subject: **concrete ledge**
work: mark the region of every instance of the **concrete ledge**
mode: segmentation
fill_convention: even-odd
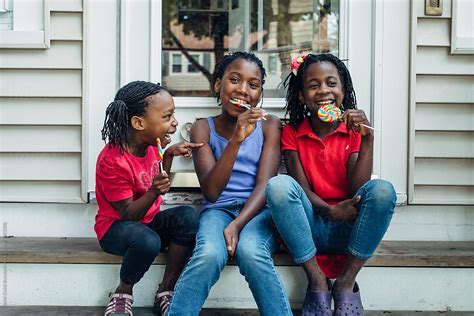
[[[3,263],[33,263],[64,264],[121,264],[121,257],[108,254],[103,252],[95,238],[60,238],[38,237],[4,237],[1,242],[0,249],[0,257]],[[463,241],[383,241],[378,248],[374,256],[367,262],[366,266],[373,267],[456,267],[470,268],[474,267],[474,243]],[[274,261],[276,266],[295,266],[292,260],[285,252],[274,254]],[[154,264],[162,265],[166,263],[166,253],[156,257]],[[232,261],[228,265],[235,265]]]

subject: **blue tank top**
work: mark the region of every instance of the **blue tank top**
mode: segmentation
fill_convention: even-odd
[[[244,140],[239,149],[228,184],[215,203],[211,203],[205,199],[203,209],[229,204],[235,202],[241,201],[245,202],[249,197],[255,188],[258,166],[262,152],[264,139],[261,122],[257,122],[255,130]],[[207,117],[210,130],[209,143],[216,161],[218,160],[228,143],[228,140],[216,133],[213,117]]]

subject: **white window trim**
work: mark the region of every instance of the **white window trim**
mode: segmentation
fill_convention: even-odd
[[[40,48],[45,49],[50,47],[50,0],[43,0],[43,28],[39,30],[15,30],[15,20],[13,30],[8,30],[0,31],[0,48]],[[14,19],[15,19],[15,11],[17,10],[14,5],[13,9]],[[15,1],[13,0],[13,5]]]
[[[474,30],[472,17],[474,12],[474,3],[470,0],[453,0],[452,5],[452,16],[451,23],[452,21],[451,34],[451,54],[474,54]]]

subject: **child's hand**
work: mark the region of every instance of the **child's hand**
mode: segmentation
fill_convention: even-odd
[[[154,193],[158,195],[162,195],[168,192],[170,188],[171,184],[169,177],[165,171],[164,171],[160,173],[154,178],[153,183],[150,189],[154,191]]]
[[[338,220],[346,221],[353,225],[356,219],[358,214],[358,209],[354,206],[360,201],[361,197],[357,195],[356,197],[342,201],[335,205],[331,206],[328,215],[331,219]]]
[[[239,236],[240,231],[239,230],[233,222],[232,222],[225,228],[224,233],[224,235],[226,243],[227,253],[228,251],[228,255],[231,259],[234,256],[238,242]]]
[[[237,122],[234,133],[232,139],[240,143],[244,141],[246,137],[248,137],[254,130],[256,126],[256,122],[262,120],[262,117],[266,116],[267,114],[263,109],[259,108],[252,108],[249,110],[244,112],[238,116]]]
[[[355,131],[360,133],[362,137],[368,135],[373,135],[373,130],[364,126],[371,126],[363,110],[358,110],[350,109],[345,111],[342,117],[342,121],[350,128]]]
[[[171,146],[165,151],[165,155],[169,155],[173,157],[178,156],[182,156],[188,158],[192,156],[192,150],[196,148],[198,148],[204,145],[204,143],[200,143],[180,142],[182,143],[178,143]]]

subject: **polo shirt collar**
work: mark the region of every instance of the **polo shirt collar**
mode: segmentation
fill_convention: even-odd
[[[316,136],[313,131],[311,127],[309,118],[305,118],[305,119],[300,125],[298,128],[297,133],[297,137],[313,135]],[[349,134],[349,132],[345,123],[344,122],[340,122],[340,123],[336,130],[332,133],[330,134],[338,133]]]

